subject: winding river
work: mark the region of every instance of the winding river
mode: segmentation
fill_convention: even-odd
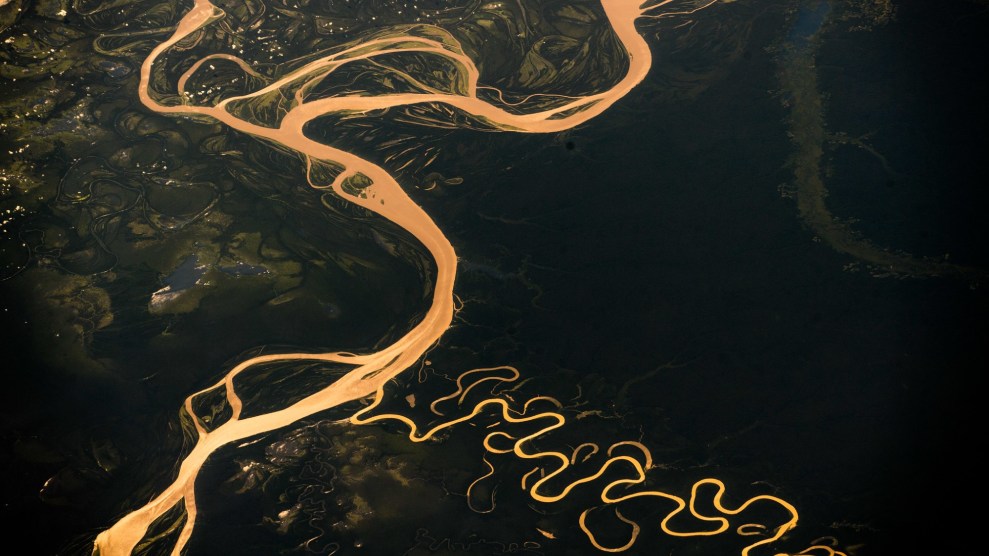
[[[296,152],[307,162],[309,186],[330,192],[397,225],[419,241],[434,260],[436,270],[428,309],[422,319],[392,344],[373,352],[277,353],[245,359],[214,384],[186,398],[183,410],[191,416],[196,430],[195,445],[182,462],[172,483],[145,505],[124,516],[96,538],[92,554],[102,556],[129,555],[151,535],[152,525],[181,509],[181,529],[170,551],[175,556],[182,554],[195,529],[197,519],[196,480],[207,459],[221,447],[296,423],[302,419],[352,401],[370,398],[374,401],[349,419],[355,425],[391,420],[406,423],[411,441],[419,442],[483,412],[497,411],[507,423],[536,422],[537,432],[517,438],[496,430],[487,435],[484,449],[535,461],[543,471],[539,478],[520,485],[537,502],[550,503],[562,500],[576,486],[619,474],[600,489],[600,502],[608,507],[635,498],[660,498],[675,505],[659,525],[665,533],[678,536],[711,536],[731,530],[749,539],[741,555],[777,541],[798,522],[796,507],[771,495],[756,496],[733,508],[721,501],[726,485],[714,477],[697,481],[689,494],[680,495],[640,488],[653,464],[649,449],[637,441],[620,441],[602,451],[609,455],[597,471],[553,491],[548,483],[568,468],[578,455],[534,449],[531,440],[566,424],[561,412],[533,409],[557,401],[536,397],[518,408],[495,396],[431,429],[421,431],[412,420],[397,414],[371,414],[385,394],[386,383],[417,364],[447,330],[455,313],[454,291],[458,255],[436,222],[411,198],[387,170],[350,152],[314,140],[305,133],[307,124],[328,114],[356,118],[410,105],[441,105],[467,114],[495,130],[522,133],[556,133],[588,122],[612,106],[642,81],[651,67],[651,49],[635,27],[638,19],[690,14],[713,5],[712,1],[675,9],[671,0],[644,3],[637,0],[601,0],[601,8],[628,60],[624,75],[606,90],[581,96],[554,95],[535,103],[508,103],[479,83],[481,71],[454,36],[442,28],[424,23],[397,26],[322,54],[276,78],[267,79],[234,53],[211,53],[200,58],[182,73],[172,93],[158,91],[156,73],[169,53],[193,49],[210,27],[225,21],[226,13],[208,0],[196,0],[169,38],[155,47],[143,62],[138,94],[143,105],[158,114],[212,118],[240,132]],[[323,360],[349,369],[338,380],[282,409],[245,417],[235,381],[240,374],[262,363]],[[390,69],[392,76],[414,91],[321,96],[318,92],[342,71],[357,63],[374,64],[395,55],[414,55],[448,69],[446,87],[412,70]],[[244,77],[267,83],[256,90],[201,106],[193,102],[196,77],[215,64],[235,65]],[[482,382],[514,382],[520,372],[508,366],[468,370],[461,375],[455,395],[461,397]],[[224,423],[207,427],[194,411],[197,397],[221,391],[232,413]],[[755,503],[776,504],[786,517],[781,523],[764,524],[730,521]],[[627,550],[635,543],[642,526],[624,517],[616,508],[615,513],[631,530],[626,544],[605,547],[586,523],[587,510],[580,517],[580,526],[595,549],[612,553]],[[275,122],[253,121],[244,107],[281,98]],[[689,530],[675,529],[670,521],[689,512],[697,526]],[[841,554],[828,546],[811,546],[801,554]],[[701,497],[717,514],[708,515],[696,508]],[[329,180],[318,176],[325,167],[335,171]]]

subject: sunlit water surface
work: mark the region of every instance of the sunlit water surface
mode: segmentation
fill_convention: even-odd
[[[984,269],[989,268],[981,179],[987,92],[977,79],[987,17],[985,3],[763,1],[718,3],[692,16],[640,22],[654,59],[646,79],[607,111],[574,129],[540,135],[497,131],[456,111],[432,107],[316,119],[308,136],[379,163],[436,223],[459,255],[454,321],[435,347],[389,383],[380,409],[439,423],[429,404],[454,392],[458,374],[477,367],[513,366],[520,380],[497,391],[519,402],[547,395],[559,400],[568,425],[536,441],[546,451],[632,439],[650,448],[654,466],[646,486],[687,495],[696,481],[713,476],[727,483],[729,506],[758,495],[777,495],[800,510],[799,525],[778,542],[752,554],[796,553],[815,544],[861,556],[901,553],[974,554],[978,518],[947,505],[977,485],[977,355],[987,339]],[[3,528],[38,554],[89,555],[97,535],[168,487],[195,434],[179,411],[184,399],[252,356],[278,353],[371,352],[402,338],[429,310],[436,261],[406,230],[309,184],[301,157],[209,119],[155,114],[138,99],[140,63],[171,32],[192,3],[11,1],[1,6],[0,176],[2,312],[5,354],[2,416]],[[535,502],[519,484],[534,465],[482,446],[497,411],[415,444],[402,423],[348,424],[367,400],[348,403],[217,450],[196,479],[198,516],[187,554],[595,554],[578,520],[602,489],[582,488],[560,503]],[[477,56],[479,70],[499,89],[583,96],[613,86],[625,69],[618,58],[580,57],[582,45],[615,48],[595,2],[525,2],[499,10],[469,2],[403,7],[391,2],[221,5],[239,23],[188,48],[219,44],[277,74],[316,44],[339,44],[417,18],[442,18]],[[663,534],[658,524],[671,507],[640,500],[590,515],[598,541],[613,547],[628,541],[631,518],[643,528],[629,554],[736,554],[756,538],[736,534],[682,539]],[[258,365],[237,387],[248,416],[273,411],[339,378],[347,368],[311,362]],[[170,514],[140,547],[140,554],[169,554],[182,519]],[[341,77],[351,92],[381,85],[387,72],[370,64]],[[586,60],[580,70],[542,78],[531,71],[542,58]],[[221,394],[196,401],[201,424],[231,418]],[[200,86],[202,104],[238,73],[219,62]],[[489,394],[489,383],[460,404],[447,399],[434,407],[452,419]],[[894,253],[901,273],[877,264],[875,252]],[[191,64],[176,54],[168,71],[179,73]],[[807,208],[821,199],[829,214]]]

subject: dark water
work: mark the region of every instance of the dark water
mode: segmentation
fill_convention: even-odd
[[[528,381],[519,396],[552,395],[572,405],[570,426],[546,443],[643,441],[661,466],[650,485],[682,491],[704,476],[725,480],[733,504],[765,492],[785,498],[800,510],[800,524],[774,549],[796,552],[827,536],[849,555],[975,554],[979,517],[956,506],[977,491],[981,354],[988,341],[986,283],[947,277],[875,276],[820,239],[782,192],[794,182],[792,92],[779,90],[786,44],[813,50],[827,131],[861,141],[830,140],[821,159],[830,210],[875,244],[918,256],[941,257],[988,269],[983,187],[987,88],[978,79],[989,12],[978,2],[893,2],[895,16],[884,20],[880,3],[767,1],[721,3],[695,16],[691,26],[648,28],[656,63],[646,81],[601,117],[567,133],[543,137],[464,130],[421,132],[421,148],[441,153],[429,170],[412,165],[398,176],[451,240],[462,260],[456,291],[465,305],[421,376],[413,369],[397,381],[389,408],[408,410],[406,392],[424,403],[451,391],[443,378],[475,366],[516,365]],[[2,521],[10,539],[30,542],[32,554],[87,555],[95,535],[165,486],[183,451],[177,413],[184,396],[209,384],[237,361],[261,351],[369,350],[399,336],[425,309],[424,279],[433,265],[404,232],[306,189],[299,160],[210,123],[152,115],[136,100],[136,64],[153,42],[128,55],[96,56],[91,46],[96,35],[121,28],[132,6],[85,16],[94,6],[20,2],[25,14],[0,35],[7,67],[47,67],[35,75],[5,74],[1,167],[15,188],[3,190],[0,208],[26,207],[4,230],[2,463],[5,479]],[[188,554],[595,554],[575,522],[581,509],[597,503],[589,490],[554,506],[533,503],[517,486],[526,464],[490,455],[500,472],[467,495],[467,486],[487,471],[482,455],[483,424],[456,428],[440,442],[411,444],[398,425],[354,427],[332,423],[360,405],[354,404],[215,454],[199,479],[200,518]],[[658,531],[659,509],[643,504],[628,508],[644,526],[632,554],[738,554],[744,538],[676,540]],[[381,117],[372,132],[343,125],[338,140],[379,161],[388,152],[364,146],[416,127]],[[56,43],[72,70],[8,39],[25,34]],[[603,539],[620,544],[627,527],[604,516]],[[430,170],[464,180],[428,189]],[[290,395],[257,382],[258,399]],[[332,143],[335,129],[325,122],[313,133]],[[145,553],[167,555],[167,541]]]
[[[820,30],[831,10],[831,2],[825,0],[817,2],[805,3],[799,7],[795,20],[790,25],[789,33],[787,36],[787,41],[801,47],[805,47],[810,41]]]

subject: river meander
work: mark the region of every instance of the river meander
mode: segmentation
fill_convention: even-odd
[[[197,2],[10,0],[0,7],[3,57],[0,272],[7,362],[3,404],[4,526],[45,554],[352,554],[592,554],[620,548],[631,554],[813,554],[970,553],[977,516],[934,522],[930,510],[979,479],[966,439],[977,439],[977,353],[986,338],[986,229],[980,194],[984,85],[970,80],[984,45],[985,3],[953,1],[936,10],[914,1],[561,2]]]

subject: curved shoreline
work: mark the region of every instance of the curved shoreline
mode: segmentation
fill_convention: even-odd
[[[831,139],[827,131],[825,102],[817,80],[816,60],[821,41],[820,34],[827,24],[834,10],[830,0],[819,0],[816,5],[808,2],[798,15],[778,57],[779,77],[782,91],[790,101],[789,131],[796,149],[790,160],[796,189],[790,194],[795,195],[800,218],[811,231],[833,249],[870,265],[875,276],[931,277],[944,276],[961,278],[969,281],[973,287],[986,280],[988,272],[982,269],[955,264],[944,260],[920,257],[908,253],[893,251],[876,245],[833,214],[827,206],[828,188],[824,178],[824,153]]]
[[[337,111],[359,112],[423,102],[445,103],[486,119],[502,130],[541,133],[568,129],[597,116],[637,85],[647,74],[651,64],[651,53],[646,42],[635,30],[635,21],[649,10],[668,4],[670,0],[648,7],[626,0],[601,0],[605,14],[629,58],[628,72],[612,89],[587,97],[577,98],[553,109],[524,115],[515,115],[477,98],[478,70],[462,50],[430,39],[401,37],[364,42],[303,66],[254,93],[236,99],[255,97],[282,88],[298,79],[309,78],[304,88],[330,76],[334,69],[354,60],[370,58],[389,49],[374,50],[378,44],[395,44],[396,49],[413,52],[425,51],[450,58],[468,77],[467,95],[441,94],[405,94],[359,97],[338,97],[306,102],[300,93],[276,129],[241,120],[226,109],[234,97],[212,106],[165,105],[152,98],[150,81],[154,63],[175,44],[225,15],[208,0],[197,0],[169,39],[155,47],[142,64],[138,94],[143,105],[160,114],[209,116],[243,133],[278,143],[307,157],[340,165],[345,169],[327,187],[343,198],[384,217],[412,234],[430,253],[436,263],[437,273],[430,307],[425,316],[410,332],[383,350],[364,355],[334,352],[320,354],[302,353],[273,354],[244,360],[214,385],[188,396],[183,407],[192,415],[192,399],[222,384],[234,413],[228,421],[208,432],[193,418],[198,434],[196,444],[181,464],[174,482],[145,506],[130,513],[96,537],[93,553],[102,556],[130,555],[154,522],[178,504],[183,502],[187,518],[171,553],[179,556],[193,533],[196,519],[195,482],[200,469],[210,455],[223,445],[285,426],[323,410],[376,394],[389,379],[413,365],[445,332],[454,316],[453,293],[457,261],[455,250],[434,222],[384,169],[351,153],[308,139],[302,130],[310,120]],[[356,365],[354,369],[327,387],[283,409],[248,418],[240,418],[241,403],[232,382],[239,373],[259,362],[317,360]],[[360,175],[371,182],[357,194],[350,193],[344,185]],[[198,64],[186,71],[177,84],[180,97],[189,78],[198,68]]]

